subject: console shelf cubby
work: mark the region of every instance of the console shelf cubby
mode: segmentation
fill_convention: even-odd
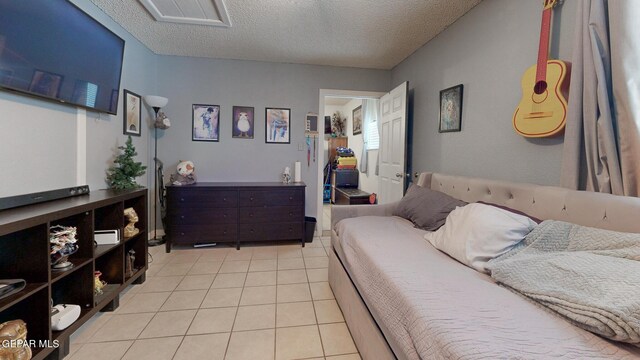
[[[69,336],[99,311],[114,311],[119,303],[119,295],[127,286],[144,282],[148,264],[147,231],[147,189],[121,191],[107,190],[95,191],[91,194],[0,211],[0,279],[25,279],[26,287],[16,294],[0,299],[0,323],[21,318],[27,325],[27,339],[36,341],[39,347],[32,347],[33,359],[63,359],[69,352]],[[56,225],[76,227],[78,250],[68,258],[74,267],[61,271],[51,269],[49,229]],[[139,219],[135,226],[141,231],[137,235],[127,238],[121,237],[119,244],[94,246],[94,230],[118,230],[124,235],[124,228],[128,223],[123,213],[129,207],[134,207]],[[54,331],[51,326],[51,304],[75,304],[81,307],[80,318],[63,331]],[[128,278],[125,269],[126,256],[131,249],[135,252],[134,275]],[[102,272],[101,280],[107,283],[101,294],[94,294],[94,271]]]

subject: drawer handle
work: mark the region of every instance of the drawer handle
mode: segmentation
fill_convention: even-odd
[[[227,230],[224,230],[223,233],[223,235],[226,235],[227,234]]]
[[[252,233],[254,233],[254,229],[250,229],[250,233],[254,234]]]
[[[181,219],[185,219],[185,216],[183,215],[182,214]]]
[[[249,200],[252,201],[254,200],[254,197],[250,197]]]
[[[181,236],[184,236],[186,234],[183,232],[181,232]]]
[[[292,195],[291,197],[290,195],[289,200],[292,201],[293,199]]]
[[[253,217],[254,215],[255,214],[251,213],[250,212],[249,217]]]
[[[226,202],[227,200],[225,196],[223,199],[223,202]]]
[[[225,212],[223,215],[223,218],[227,218],[227,214]]]
[[[180,198],[180,202],[184,202],[185,201],[184,198]]]
[[[289,228],[289,232],[293,232],[293,228]]]
[[[289,212],[289,215],[290,217],[294,215],[293,214],[292,212]]]

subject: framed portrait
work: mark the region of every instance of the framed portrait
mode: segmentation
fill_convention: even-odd
[[[57,97],[61,87],[63,80],[63,76],[59,74],[52,73],[39,70],[35,70],[29,87],[29,91],[35,93],[43,95],[48,97],[55,98]]]
[[[352,113],[353,135],[357,135],[362,133],[362,106],[360,105],[352,111]]]
[[[287,108],[266,108],[265,121],[265,143],[271,143],[290,144],[290,139],[291,125],[290,116],[291,110]]]
[[[220,105],[192,104],[192,141],[198,141],[219,142],[219,133]]]
[[[232,137],[242,139],[254,139],[254,107],[233,106],[232,111]]]
[[[331,116],[325,116],[324,119],[324,132],[325,136],[329,136],[330,137],[332,133],[331,120]]]
[[[457,132],[461,131],[462,108],[463,98],[463,85],[461,84],[456,86],[440,91],[440,110],[439,131],[440,133],[447,132]]]
[[[123,117],[124,131],[122,132],[126,135],[141,136],[141,96],[126,89],[123,90],[124,97],[123,108],[124,106]]]

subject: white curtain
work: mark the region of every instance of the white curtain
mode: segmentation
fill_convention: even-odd
[[[640,0],[615,0],[608,3],[609,9],[611,45],[611,55],[614,98],[619,137],[618,143],[624,195],[631,196],[640,196],[640,27],[637,22],[640,17]]]
[[[375,99],[366,99],[362,101],[362,130],[363,148],[360,161],[360,171],[368,175],[368,150],[370,150],[369,143],[368,144],[369,136],[369,132],[371,124],[378,121],[379,117],[379,100]]]
[[[572,72],[562,171],[562,185],[571,188],[625,195],[637,196],[640,166],[640,135],[639,129],[640,107],[638,94],[640,50],[640,32],[634,21],[640,16],[640,5],[637,0],[618,0],[611,2],[604,0],[585,0],[578,2],[576,38],[572,63]]]

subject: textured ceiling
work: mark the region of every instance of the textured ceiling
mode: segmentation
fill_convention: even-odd
[[[480,0],[224,0],[233,27],[226,28],[198,25],[157,22],[137,0],[90,0],[157,54],[234,59],[384,69],[391,69],[480,2]]]

